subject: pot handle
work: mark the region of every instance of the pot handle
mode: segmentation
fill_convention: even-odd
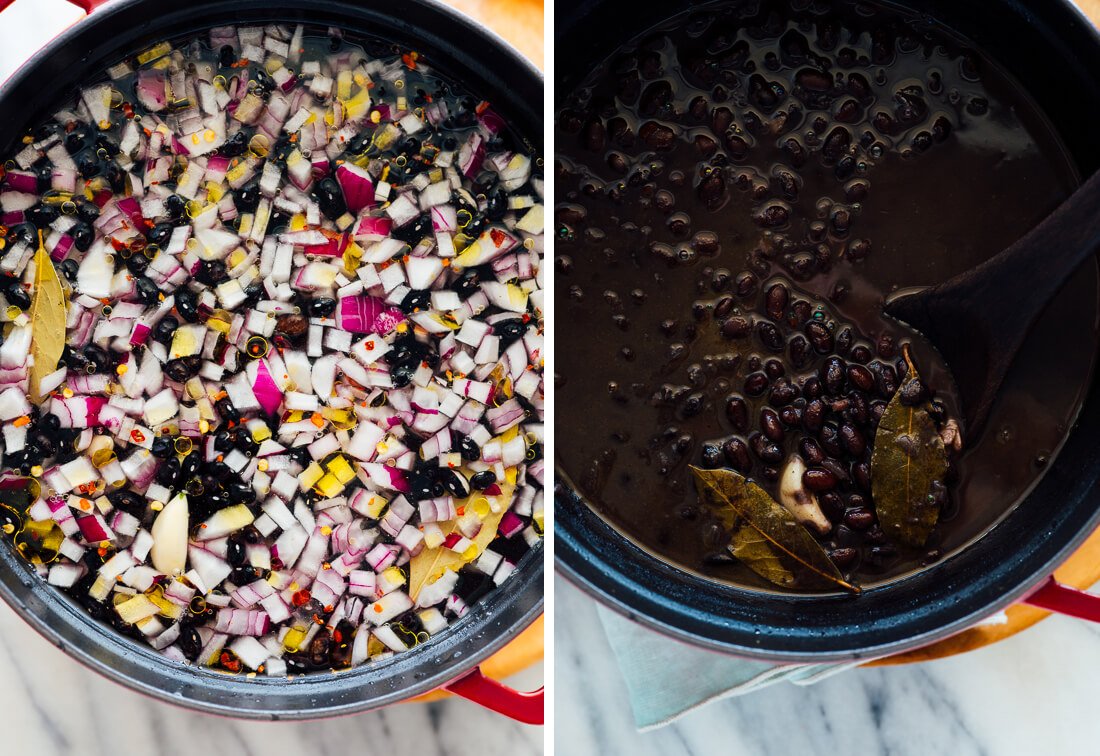
[[[68,2],[82,9],[86,13],[90,13],[98,7],[106,3],[109,0],[68,0]],[[14,3],[17,0],[0,0],[0,11],[2,11]]]
[[[1094,622],[1100,622],[1100,596],[1061,584],[1051,577],[1034,592],[1021,601],[1026,604],[1053,612]]]
[[[479,667],[444,687],[450,692],[513,719],[528,724],[540,725],[544,723],[544,688],[529,692],[518,691],[486,676]]]

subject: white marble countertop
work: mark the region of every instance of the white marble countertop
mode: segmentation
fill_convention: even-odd
[[[952,658],[911,666],[848,671],[807,688],[782,683],[750,695],[714,702],[661,729],[642,734],[635,730],[625,687],[591,599],[558,576],[555,589],[555,612],[569,622],[558,621],[555,632],[555,711],[556,727],[555,752],[561,756],[608,754],[638,756],[688,756],[720,753],[726,756],[798,756],[853,754],[884,756],[952,756],[1081,755],[1100,753],[1100,719],[1093,708],[1100,689],[1100,626],[1056,616],[1004,642]]]
[[[363,755],[407,753],[428,756],[536,756],[543,752],[543,729],[521,725],[465,701],[455,699],[429,704],[405,704],[380,711],[313,723],[278,723],[242,722],[189,712],[136,694],[80,666],[36,634],[5,605],[0,602],[0,681],[0,732],[4,733],[4,753],[40,756],[173,756],[200,753],[210,756],[326,756],[345,753]],[[18,0],[0,16],[0,79],[7,77],[26,59],[61,30],[81,17],[83,13],[63,0]],[[535,688],[543,683],[541,666],[508,681],[521,689]]]

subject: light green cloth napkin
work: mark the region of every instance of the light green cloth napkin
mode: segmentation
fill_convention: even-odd
[[[671,639],[631,621],[609,609],[599,605],[598,613],[627,685],[636,725],[642,732],[668,724],[686,713],[715,700],[745,694],[784,681],[799,685],[809,685],[834,674],[856,666],[864,662],[778,665],[705,650]]]

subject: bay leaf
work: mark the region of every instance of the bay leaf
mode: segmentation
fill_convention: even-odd
[[[809,589],[827,589],[839,587],[857,594],[861,589],[845,580],[824,549],[802,525],[795,521],[790,512],[772,498],[766,491],[733,470],[725,469],[707,470],[691,466],[700,498],[733,533],[729,552],[763,578],[783,587]]]
[[[411,559],[409,569],[409,595],[415,601],[423,587],[435,581],[448,569],[456,571],[467,563],[461,555],[443,546],[439,546],[431,549],[425,548]],[[482,497],[490,500],[491,505],[490,510],[482,519],[482,528],[472,541],[477,547],[479,555],[495,539],[500,522],[511,504],[515,488],[513,484],[504,481],[499,484],[502,493],[496,496],[486,496],[483,492],[475,491],[469,497],[455,501],[456,509],[472,506],[475,500]],[[451,520],[439,524],[444,533],[450,535],[457,527],[457,520]],[[493,507],[500,509],[494,512]]]
[[[918,549],[926,543],[938,520],[941,509],[934,492],[942,485],[948,468],[948,455],[937,428],[928,411],[929,403],[925,401],[915,406],[906,406],[901,399],[905,387],[920,378],[907,346],[902,350],[908,367],[906,379],[887,405],[877,428],[871,462],[872,496],[879,521],[886,534]]]
[[[750,567],[755,572],[774,584],[788,588],[797,588],[797,579],[794,573],[785,566],[783,562],[772,548],[769,541],[758,531],[747,524],[734,531],[729,548],[733,556]]]
[[[40,234],[40,244],[34,259],[35,269],[31,305],[29,313],[32,337],[30,353],[33,359],[29,374],[29,393],[33,401],[37,403],[42,399],[39,388],[42,379],[57,370],[65,346],[67,313],[67,304],[63,287]]]

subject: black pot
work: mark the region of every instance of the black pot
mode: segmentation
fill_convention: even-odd
[[[309,674],[293,679],[231,676],[203,668],[178,664],[92,620],[84,610],[46,584],[9,547],[0,547],[0,596],[47,639],[90,668],[133,689],[173,703],[208,712],[259,719],[307,719],[361,711],[403,701],[443,687],[522,721],[542,723],[542,692],[521,694],[481,676],[478,665],[513,639],[541,613],[543,597],[543,556],[541,544],[526,555],[503,589],[492,592],[452,626],[429,641],[381,663],[364,665],[340,674]],[[10,151],[27,129],[89,77],[125,56],[163,39],[223,24],[293,22],[337,26],[420,51],[439,70],[493,100],[494,108],[521,133],[538,140],[542,130],[542,75],[508,44],[468,18],[433,0],[405,0],[397,4],[374,0],[70,0],[91,13],[40,51],[0,88],[0,148]],[[12,1],[0,0],[0,10]]]
[[[749,591],[712,582],[665,564],[631,543],[591,510],[568,484],[559,483],[555,496],[555,550],[559,570],[572,581],[618,611],[661,632],[701,646],[745,656],[783,662],[843,660],[885,655],[924,645],[957,632],[1027,596],[1032,604],[1100,620],[1100,600],[1052,583],[1050,575],[1100,523],[1100,382],[1094,379],[1076,424],[1059,454],[1032,493],[987,534],[970,547],[907,579],[865,591],[861,596],[798,596]],[[909,0],[901,5],[930,17],[967,37],[1022,83],[1054,125],[1082,176],[1100,169],[1100,143],[1092,126],[1100,114],[1100,34],[1069,1],[1033,3],[1022,0]],[[620,0],[584,0],[558,3],[556,49],[572,51],[557,57],[559,92],[568,94],[609,51],[694,3],[639,4]]]

